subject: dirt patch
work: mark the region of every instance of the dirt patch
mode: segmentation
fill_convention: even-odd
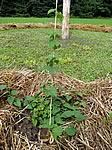
[[[54,23],[42,24],[44,23],[8,23],[6,24],[0,24],[0,30],[15,29],[19,29],[34,28],[52,28],[54,27]],[[110,26],[101,25],[97,26],[99,25],[94,25],[84,24],[86,25],[78,24],[70,24],[70,29],[84,30],[91,31],[106,32],[112,32],[112,26],[108,27]],[[57,28],[61,29],[63,27],[59,24],[57,24]]]
[[[67,137],[63,137],[59,139],[56,143],[49,144],[49,142],[42,144],[39,140],[39,129],[32,126],[30,119],[30,114],[25,110],[19,110],[15,107],[11,106],[6,103],[3,104],[0,109],[0,145],[2,150],[8,150],[12,149],[23,150],[29,150],[27,149],[35,150],[39,149],[48,150],[52,149],[53,150],[59,149],[70,150],[74,149],[80,150],[84,150],[88,149],[93,150],[112,150],[112,123],[109,119],[108,113],[112,110],[112,79],[108,78],[108,79],[97,80],[93,82],[87,83],[70,77],[64,74],[56,74],[54,77],[54,81],[55,85],[63,87],[67,90],[72,88],[77,91],[86,92],[84,99],[87,101],[87,108],[84,110],[87,116],[87,119],[81,123],[78,127],[78,131],[76,136],[72,138]],[[10,89],[15,89],[19,91],[19,96],[31,95],[35,95],[40,89],[40,85],[45,82],[51,79],[51,78],[48,74],[38,73],[33,72],[25,70],[19,71],[10,71],[0,71],[0,84],[7,84]],[[46,128],[43,132],[45,137],[47,133]],[[0,97],[0,101],[3,101],[2,97]]]

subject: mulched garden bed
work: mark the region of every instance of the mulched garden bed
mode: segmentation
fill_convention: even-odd
[[[41,23],[8,23],[4,24],[0,24],[0,30],[15,29],[19,29],[34,28],[52,28],[54,27],[54,23],[49,23],[45,24]],[[112,32],[112,28],[111,26],[99,25],[94,25],[84,24],[86,25],[80,24],[70,24],[70,29],[84,30],[91,31],[106,32]],[[57,24],[57,28],[61,28],[60,29],[63,27],[59,24]]]
[[[105,150],[112,150],[112,122],[109,118],[109,114],[112,110],[112,79],[110,78],[98,80],[88,83],[78,80],[61,73],[54,75],[54,83],[56,86],[60,86],[65,88],[65,94],[67,90],[72,88],[76,91],[85,93],[84,95],[84,99],[87,103],[87,107],[84,109],[87,119],[78,125],[78,131],[75,137],[64,137],[66,136],[61,137],[55,142],[49,143],[49,141],[45,142],[40,141],[39,136],[47,136],[47,129],[39,129],[33,126],[30,120],[30,116],[29,112],[25,109],[21,110],[15,107],[8,104],[5,99],[3,91],[0,94],[0,150],[58,150],[60,149],[65,150]],[[14,89],[19,91],[19,97],[23,97],[27,95],[35,95],[40,89],[41,84],[46,82],[46,81],[50,80],[51,76],[47,74],[41,73],[36,73],[31,71],[25,70],[18,71],[12,70],[2,70],[0,73],[0,84],[6,84],[9,89]]]

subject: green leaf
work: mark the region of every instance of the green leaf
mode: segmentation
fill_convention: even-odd
[[[76,92],[76,95],[82,98],[83,97],[83,93],[81,92]]]
[[[65,107],[69,109],[73,110],[73,106],[72,106],[68,103],[65,102],[63,105]]]
[[[41,69],[51,74],[54,74],[56,71],[55,67],[47,66],[45,66]]]
[[[75,101],[74,104],[74,105],[78,105],[80,102],[79,101]]]
[[[6,89],[7,87],[7,85],[0,85],[0,89],[1,91]]]
[[[37,123],[38,123],[37,119],[33,118],[32,117],[32,122],[35,127],[36,127]]]
[[[31,96],[26,96],[23,102],[23,105],[26,106],[28,105],[35,100],[35,97]]]
[[[9,93],[13,96],[15,96],[19,93],[15,90],[13,90]]]
[[[51,40],[49,43],[49,47],[55,49],[53,50],[60,48],[61,46],[60,42],[56,40]]]
[[[12,105],[14,103],[15,97],[11,96],[10,95],[7,99],[8,103]]]
[[[49,96],[53,97],[57,97],[57,88],[54,86],[46,86],[44,89],[45,96],[49,97]]]
[[[61,136],[63,132],[63,128],[61,126],[57,126],[53,128],[52,131],[54,139],[56,139],[60,136]]]
[[[62,22],[63,18],[63,14],[61,12],[57,12],[56,14],[58,19]]]
[[[84,109],[87,105],[88,104],[84,101],[81,101],[80,106],[84,107]]]
[[[68,118],[74,116],[74,111],[73,111],[67,110],[69,111],[64,111],[66,112],[62,113],[61,117],[64,118]]]
[[[67,94],[63,95],[65,96],[67,101],[69,102],[72,98],[73,97]]]
[[[64,121],[62,119],[60,114],[58,114],[55,116],[55,120],[56,124],[64,124]]]
[[[59,111],[60,113],[60,108],[59,107],[55,107],[54,105],[52,113],[54,114],[52,115],[56,115]]]
[[[61,102],[59,98],[59,101],[57,98],[54,103],[54,108],[55,106],[60,107],[61,106]]]
[[[74,115],[77,121],[82,121],[86,119],[86,116],[84,115],[79,111],[73,111],[76,113]]]
[[[66,134],[70,136],[74,136],[76,134],[77,130],[76,129],[72,127],[69,127],[65,129]]]
[[[17,99],[15,99],[13,104],[18,107],[21,107],[22,103],[21,99],[15,98]]]
[[[112,122],[112,111],[110,112],[109,113],[109,117]]]
[[[56,12],[56,9],[50,9],[47,14],[49,15],[50,14]]]
[[[37,118],[38,118],[37,114],[33,113],[32,118],[32,122],[34,126],[36,126],[38,122]]]

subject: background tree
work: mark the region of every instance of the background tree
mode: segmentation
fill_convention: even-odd
[[[55,1],[57,0],[1,0],[0,3],[0,16],[26,16],[33,17],[31,16],[38,17],[48,17],[47,14],[48,10],[52,8],[55,8]],[[71,16],[86,17],[95,17],[99,16],[104,17],[112,17],[112,0],[71,0]],[[61,11],[63,7],[63,0],[59,0],[58,3],[58,11]]]

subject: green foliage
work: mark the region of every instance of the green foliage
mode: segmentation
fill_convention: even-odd
[[[46,86],[43,88],[43,92],[47,98],[48,97],[50,96],[53,97],[57,97],[57,88],[54,86]]]
[[[56,11],[56,9],[50,9],[47,14],[49,15],[49,14],[57,12]]]
[[[61,12],[57,12],[56,15],[57,15],[57,19],[61,20],[59,21],[62,22],[63,18],[63,14]]]
[[[109,117],[112,122],[112,111],[110,112],[109,113]]]
[[[0,85],[0,91],[2,91],[6,89],[7,87],[7,85]]]
[[[17,96],[18,92],[16,90],[12,90],[8,92],[7,100],[10,105],[12,105],[16,106],[20,108],[22,107],[22,99],[19,99]]]
[[[28,106],[27,107],[32,113],[32,122],[34,126],[36,126],[40,124],[44,119],[45,121],[45,118],[49,118],[49,100],[46,99],[46,98],[39,96],[41,95],[37,95],[35,96],[29,96],[25,97],[25,101],[24,99],[23,104],[24,107]]]
[[[77,131],[76,128],[70,127],[69,127],[65,129],[66,134],[70,136],[74,136],[75,135]]]
[[[47,15],[48,9],[49,11],[49,15],[50,17],[55,10],[50,8],[55,8],[55,0],[41,0],[43,1],[37,0],[19,0],[13,1],[15,0],[5,0],[1,3],[0,7],[1,7],[0,11],[0,15],[3,16],[23,16],[27,17],[31,16],[42,17],[46,17]],[[81,1],[75,0],[71,0],[71,14],[72,16],[87,17],[94,17],[98,16],[107,17],[111,17],[112,15],[112,2],[108,0],[104,1],[105,0],[79,0]],[[62,11],[62,5],[63,1],[61,0],[59,1],[58,2],[58,6],[59,12]]]
[[[86,119],[85,115],[79,110],[78,106],[82,103],[80,99],[79,103],[77,105],[72,104],[71,106],[70,101],[72,98],[73,97],[68,94],[65,94],[61,96],[58,93],[58,87],[51,85],[43,85],[40,92],[34,96],[27,96],[22,99],[18,98],[18,92],[15,90],[7,91],[6,96],[7,94],[7,102],[11,105],[13,105],[19,108],[26,108],[30,111],[31,115],[31,119],[34,126],[38,126],[37,125],[44,128],[49,128],[51,132],[54,139],[56,139],[59,137],[65,132],[67,135],[72,136],[76,134],[76,129],[72,126],[71,126],[64,128],[63,126],[67,121],[72,119],[74,121],[78,123]],[[2,85],[0,86],[2,90],[6,89],[7,87],[6,85]],[[51,103],[51,97],[52,99],[52,106]],[[51,124],[50,121],[50,115],[51,117]]]
[[[57,65],[59,64],[59,60],[56,56],[52,55],[49,55],[47,58],[47,60],[46,65],[41,69],[44,70],[49,73],[52,74],[56,73],[57,71],[58,73],[58,69],[59,69]]]
[[[60,136],[61,136],[63,132],[63,128],[60,126],[55,126],[52,130],[53,138],[56,139]]]

